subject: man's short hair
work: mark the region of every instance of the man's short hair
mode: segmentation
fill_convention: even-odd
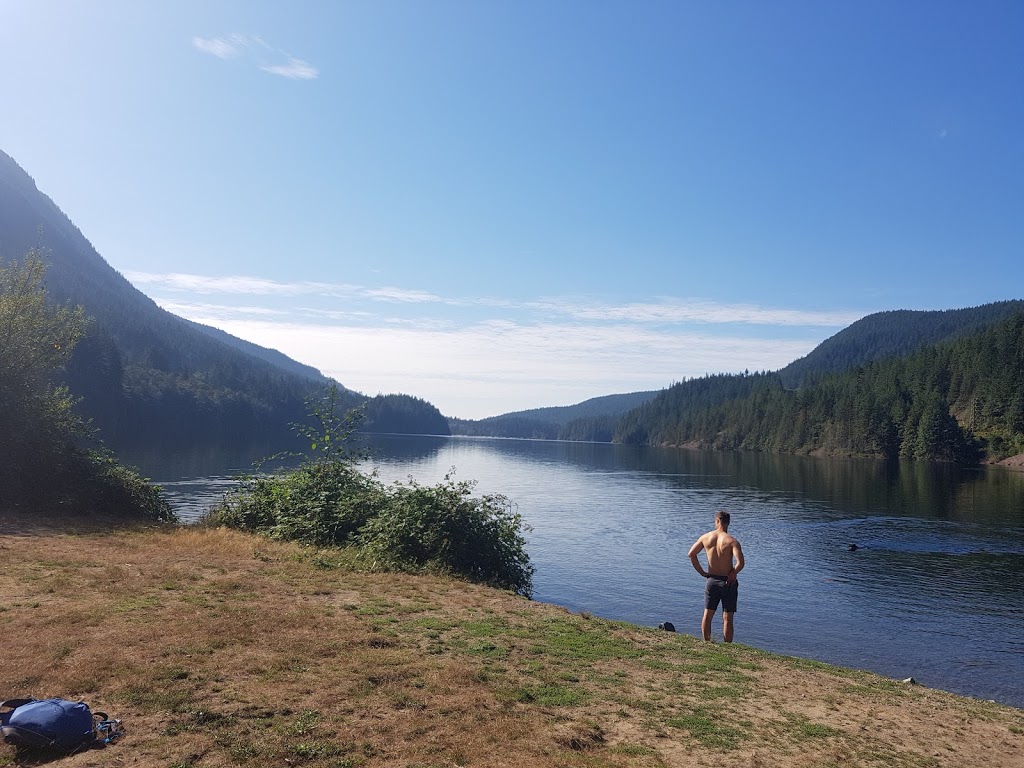
[[[730,521],[730,513],[722,510],[716,511],[715,519],[721,522],[723,528],[727,529],[729,525]]]

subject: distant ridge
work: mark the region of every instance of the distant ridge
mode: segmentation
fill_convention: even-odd
[[[576,419],[614,415],[623,413],[653,398],[658,391],[647,391],[594,397],[574,405],[545,407],[507,413],[481,420],[486,421],[511,418],[519,418],[550,422],[562,426]]]
[[[659,393],[652,391],[647,391],[595,397],[574,405],[547,407],[511,412],[479,420],[465,420],[449,417],[449,423],[453,434],[483,436],[606,441],[611,439],[611,430],[618,417],[655,397]]]
[[[1023,310],[1024,300],[1009,300],[967,308],[933,311],[897,310],[875,313],[862,318],[820,344],[806,356],[777,371],[786,387],[800,386],[808,377],[819,374],[837,372],[873,361],[891,357],[905,357],[926,346],[940,343],[971,334],[996,324]]]

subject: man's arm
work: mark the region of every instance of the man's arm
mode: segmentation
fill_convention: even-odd
[[[727,577],[727,583],[732,583],[736,581],[737,574],[743,569],[745,562],[740,543],[736,540],[734,540],[733,549],[733,558],[735,563],[733,567],[730,571]]]
[[[690,560],[694,568],[701,576],[706,578],[708,574],[701,565],[698,559],[698,553],[705,549],[703,538],[699,538],[691,547],[688,554]]]

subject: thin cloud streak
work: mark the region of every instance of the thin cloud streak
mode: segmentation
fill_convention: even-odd
[[[153,285],[176,291],[209,295],[215,294],[228,295],[239,294],[290,297],[309,295],[331,298],[353,298],[360,297],[387,302],[416,303],[434,303],[443,301],[440,297],[421,290],[407,290],[393,287],[371,288],[348,284],[337,284],[307,281],[291,282],[282,282],[251,276],[236,276],[214,277],[182,273],[159,274],[133,271],[123,273],[129,281],[137,285]]]
[[[289,79],[304,80],[309,80],[316,79],[319,75],[319,71],[307,62],[291,57],[287,65],[261,66],[260,69],[266,72],[284,77]]]
[[[192,38],[193,46],[202,52],[210,54],[221,59],[225,59],[233,58],[239,55],[240,51],[237,47],[227,40],[223,38],[204,38],[196,36]]]
[[[246,53],[250,59],[254,59],[259,69],[267,73],[295,80],[313,80],[319,76],[319,70],[309,62],[293,56],[285,51],[270,46],[259,35],[245,35],[236,33],[225,36],[208,38],[197,36],[192,37],[193,47],[200,51],[224,60],[237,58]],[[285,63],[266,63],[260,60],[268,54],[272,57],[285,59]]]
[[[863,317],[863,313],[844,311],[828,312],[767,308],[754,305],[728,304],[697,300],[691,301],[667,300],[663,303],[643,303],[620,306],[578,306],[565,308],[566,313],[578,319],[593,320],[612,320],[648,323],[656,322],[669,323],[695,322],[706,323],[739,323],[788,326],[846,326]]]
[[[154,301],[162,308],[174,314],[191,319],[195,316],[200,316],[211,319],[215,322],[246,316],[267,317],[286,317],[290,312],[263,307],[245,306],[234,306],[219,304],[174,302],[153,297]],[[204,324],[212,324],[208,322]]]
[[[217,277],[180,273],[161,274],[141,272],[128,272],[124,275],[135,285],[157,285],[165,289],[200,294],[243,294],[286,297],[315,296],[330,298],[362,298],[374,301],[409,304],[438,304],[455,307],[474,307],[536,312],[590,322],[628,322],[642,324],[741,324],[798,327],[844,327],[864,316],[866,312],[844,311],[824,312],[765,307],[746,304],[726,304],[702,300],[667,298],[654,302],[613,305],[598,303],[585,303],[578,297],[565,300],[552,299],[519,302],[484,297],[468,299],[443,297],[426,291],[388,286],[374,288],[356,285],[305,281],[285,282],[250,276],[229,276]]]

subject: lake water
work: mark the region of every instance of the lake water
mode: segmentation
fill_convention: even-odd
[[[479,493],[505,493],[529,524],[528,551],[536,568],[534,598],[605,617],[651,626],[671,620],[678,630],[699,636],[704,580],[692,569],[686,554],[695,538],[712,527],[715,509],[732,512],[730,531],[742,542],[748,565],[741,575],[735,640],[760,648],[866,670],[1024,708],[1024,473],[996,468],[966,469],[920,464],[687,451],[619,445],[468,438],[374,436],[368,443],[375,457],[368,462],[386,481],[411,476],[424,483],[436,482],[455,466],[457,479],[477,479]],[[231,473],[248,469],[250,456],[213,454],[131,458],[164,487],[180,516],[193,520],[231,485]],[[720,612],[713,631],[721,638]]]

